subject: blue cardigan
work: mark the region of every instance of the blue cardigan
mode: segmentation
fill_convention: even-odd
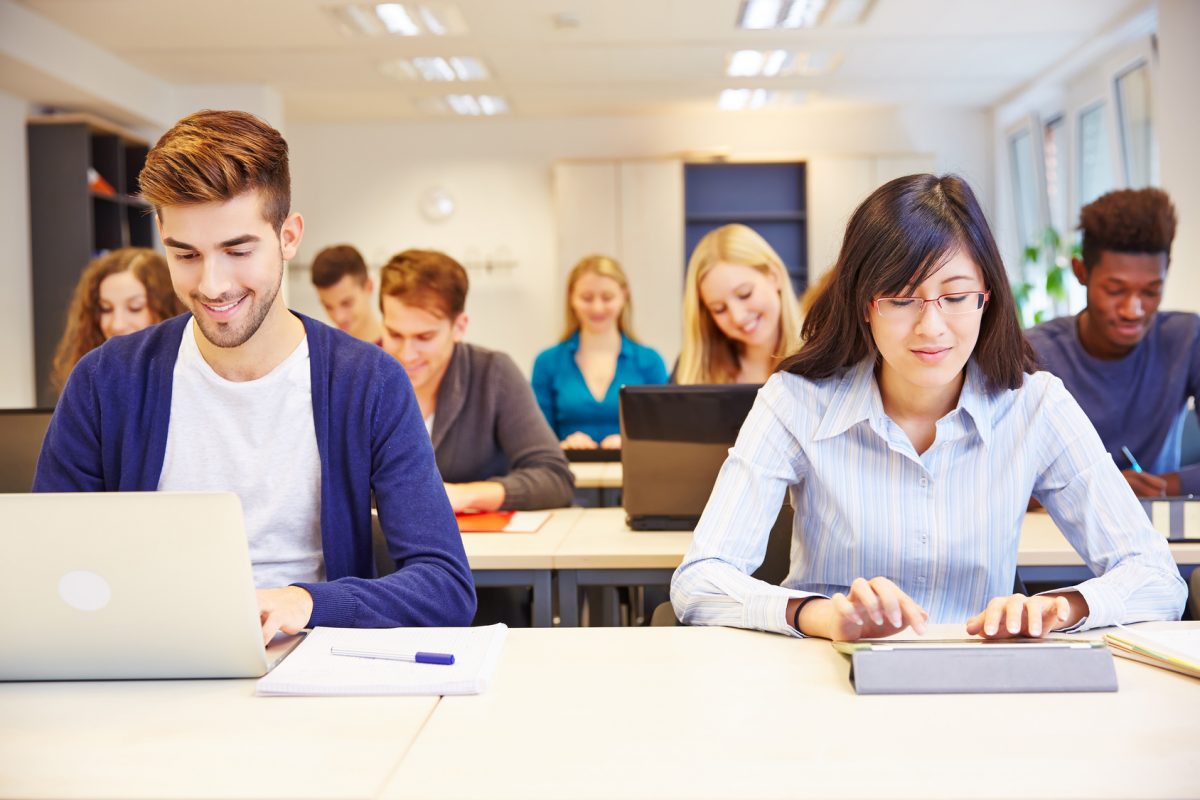
[[[531,379],[537,402],[560,441],[577,431],[585,432],[598,443],[605,437],[619,432],[619,388],[624,385],[666,384],[668,377],[663,359],[654,349],[637,343],[623,334],[615,373],[602,401],[597,402],[588,387],[575,359],[579,346],[579,332],[577,331],[564,341],[540,353],[536,358]]]
[[[310,625],[345,627],[461,626],[470,624],[476,608],[473,582],[453,512],[447,499],[418,406],[404,369],[382,350],[297,313],[305,327],[309,346],[313,416],[321,465],[320,522],[327,583],[297,583],[312,594],[314,604]],[[33,490],[41,492],[156,491],[167,443],[174,370],[180,340],[191,315],[185,314],[140,332],[114,338],[86,355],[73,370],[51,421],[38,462]],[[388,576],[375,578],[372,542],[371,491],[378,507],[380,524],[398,569]]]

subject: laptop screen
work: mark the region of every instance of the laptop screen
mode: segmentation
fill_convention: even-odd
[[[721,466],[754,402],[759,386],[740,385],[630,386],[620,389],[620,409],[622,440],[623,501],[630,526],[636,529],[692,529],[699,519]]]

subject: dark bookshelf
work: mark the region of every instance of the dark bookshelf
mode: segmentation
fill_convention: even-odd
[[[58,394],[50,386],[51,362],[65,325],[68,306],[81,271],[100,253],[127,246],[153,247],[154,223],[149,205],[139,198],[137,180],[150,146],[135,135],[98,118],[78,113],[31,118],[27,125],[30,208],[36,394],[38,406],[54,406]],[[112,195],[89,188],[88,169],[93,168],[116,192]]]
[[[701,238],[713,229],[737,222],[751,227],[766,239],[782,258],[798,296],[807,288],[807,208],[805,164],[796,162],[744,163],[685,164],[685,254],[688,259]]]

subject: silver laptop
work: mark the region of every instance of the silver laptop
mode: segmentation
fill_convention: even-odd
[[[272,643],[270,659],[263,643],[240,501],[234,493],[97,493],[0,495],[0,564],[5,564],[0,600],[0,680],[148,679],[153,678],[242,678],[262,676],[296,642]]]

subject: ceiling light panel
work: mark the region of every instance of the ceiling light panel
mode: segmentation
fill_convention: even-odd
[[[480,59],[474,57],[458,56],[447,59],[458,81],[480,81],[489,80],[491,76],[485,64]]]
[[[335,24],[344,35],[351,37],[390,35],[401,36],[460,36],[468,33],[465,21],[459,9],[453,4],[436,2],[421,3],[408,2],[404,3],[349,3],[322,8],[333,19]]]
[[[806,98],[805,92],[789,91],[778,91],[762,88],[723,89],[718,100],[718,109],[726,111],[755,110],[770,107],[793,106],[803,103]]]
[[[422,34],[422,28],[415,22],[405,6],[400,3],[383,3],[375,5],[375,12],[389,34],[404,36],[417,36]]]
[[[836,0],[822,20],[822,25],[829,27],[841,27],[862,24],[868,14],[873,8],[874,0]]]
[[[737,27],[754,30],[815,27],[827,4],[827,0],[742,0],[737,19]]]
[[[815,76],[829,73],[841,63],[842,54],[825,52],[797,52],[778,49],[765,51],[753,50],[740,50],[729,53],[726,57],[726,75],[730,77],[778,77],[798,75],[807,76]]]
[[[489,116],[507,113],[509,109],[506,99],[500,96],[488,95],[453,94],[445,97],[445,102],[454,113],[465,116]]]
[[[414,57],[411,62],[422,79],[429,81],[451,81],[456,80],[456,74],[446,59],[441,57]]]
[[[378,67],[381,73],[392,78],[402,80],[451,81],[482,81],[491,79],[490,72],[481,59],[468,56],[441,57],[440,56],[395,59],[379,63]]]

